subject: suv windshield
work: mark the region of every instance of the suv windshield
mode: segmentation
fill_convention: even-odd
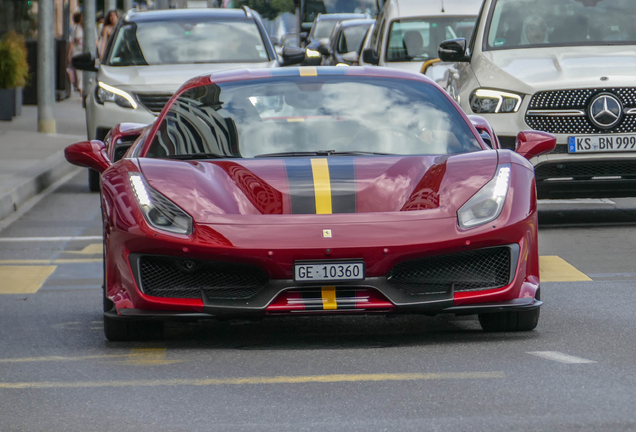
[[[349,13],[366,13],[374,17],[378,12],[376,4],[376,0],[305,0],[304,5],[303,22],[313,22],[318,14]]]
[[[632,0],[499,0],[495,3],[489,28],[487,44],[490,49],[503,49],[552,46],[581,45],[636,44],[636,3]]]
[[[430,59],[438,58],[438,47],[440,43],[446,40],[462,37],[470,40],[476,19],[475,17],[443,17],[441,18],[420,18],[396,20],[392,22],[389,37],[386,61],[390,62],[423,61]]]
[[[176,64],[211,63],[264,62],[269,61],[259,29],[253,20],[189,20],[179,20],[142,22],[125,24],[119,29],[111,49],[107,64],[111,66],[122,66]]]
[[[313,37],[316,39],[321,39],[328,38],[332,35],[333,30],[338,22],[337,20],[319,20],[315,25]]]
[[[184,159],[188,155],[215,157],[306,156],[310,153],[318,153],[330,156],[341,154],[451,154],[477,151],[481,148],[466,122],[441,91],[429,84],[415,81],[377,78],[332,77],[290,77],[206,85],[187,90],[180,95],[169,108],[148,150],[147,157]]]

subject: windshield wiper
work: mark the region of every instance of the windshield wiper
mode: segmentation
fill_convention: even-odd
[[[295,157],[318,156],[332,156],[355,155],[391,155],[391,153],[370,152],[362,151],[343,151],[339,152],[334,150],[317,150],[319,151],[299,152],[290,152],[272,153],[266,154],[256,155],[255,158],[267,157]]]
[[[171,155],[167,155],[166,158],[171,159],[183,160],[200,159],[221,159],[226,158],[229,156],[220,155],[212,153],[194,153],[192,154],[185,154]]]

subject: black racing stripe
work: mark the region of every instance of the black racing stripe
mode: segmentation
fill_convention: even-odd
[[[310,158],[295,158],[293,159],[286,159],[285,162],[289,186],[289,190],[291,199],[291,212],[294,214],[316,214],[316,207],[313,174]]]
[[[356,194],[355,171],[354,158],[346,157],[329,157],[328,162],[331,188],[332,206],[332,213],[356,213]]]

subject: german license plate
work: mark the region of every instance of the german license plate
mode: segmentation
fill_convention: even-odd
[[[598,136],[570,136],[568,139],[568,153],[580,153],[603,152],[613,152],[636,151],[636,135],[618,135],[606,136],[600,135]]]
[[[313,262],[311,263],[303,263],[295,264],[295,269],[294,277],[295,281],[313,281],[318,282],[331,281],[364,280],[364,262]]]

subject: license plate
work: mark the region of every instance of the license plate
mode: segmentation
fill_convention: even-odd
[[[305,263],[295,264],[295,281],[317,281],[315,282],[330,281],[364,280],[364,263],[360,262],[341,262],[337,263],[319,262],[313,262],[311,263]]]
[[[568,153],[610,152],[636,151],[636,135],[618,135],[606,136],[600,135],[598,136],[570,136],[568,139]]]

